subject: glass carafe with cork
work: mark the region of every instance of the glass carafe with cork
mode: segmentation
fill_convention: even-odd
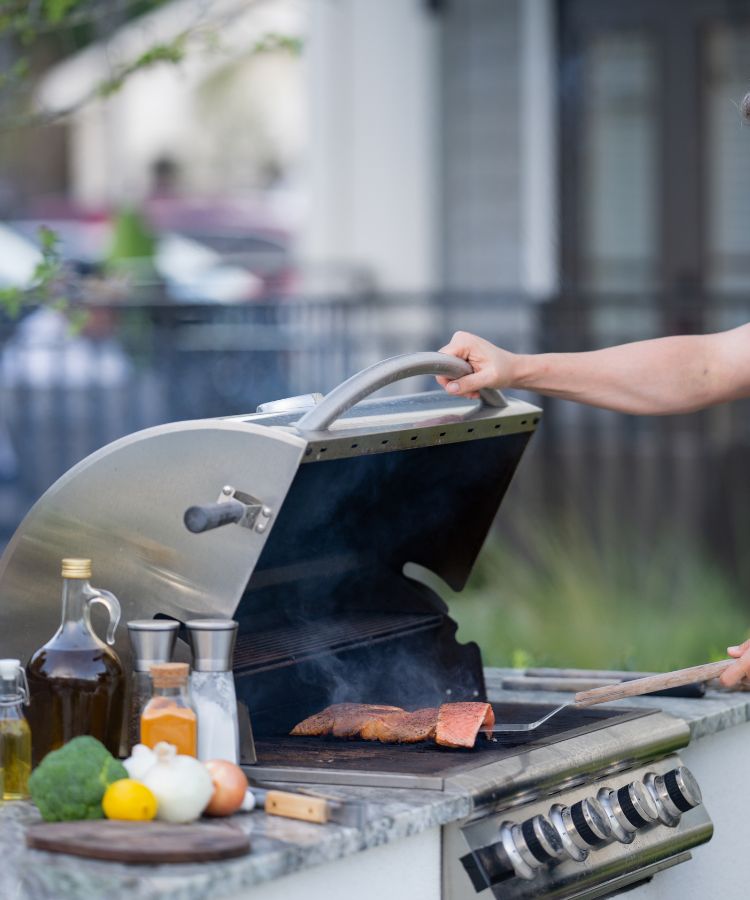
[[[197,756],[197,714],[190,699],[188,686],[189,664],[176,662],[151,665],[150,670],[154,693],[142,712],[140,732],[141,743],[153,748],[160,742],[167,742],[176,746],[178,754]]]
[[[125,683],[123,668],[117,655],[111,648],[121,612],[117,598],[109,592],[89,585],[92,572],[91,561],[87,559],[62,559],[62,610],[61,625],[53,637],[33,655],[27,667],[28,682],[31,699],[28,716],[31,728],[33,765],[37,765],[46,754],[79,735],[90,735],[101,741],[113,755],[119,754],[123,719],[123,706]],[[92,630],[90,609],[95,602],[101,604],[108,610],[109,622],[105,644]]]

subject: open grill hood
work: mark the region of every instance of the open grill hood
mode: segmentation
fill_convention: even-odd
[[[440,354],[417,354],[384,361],[350,379],[315,406],[311,397],[265,405],[256,415],[175,423],[136,433],[98,450],[59,479],[28,513],[0,561],[0,622],[8,653],[25,658],[52,635],[59,621],[59,567],[62,556],[92,557],[95,583],[116,592],[126,620],[164,615],[183,620],[204,616],[234,617],[240,622],[235,663],[238,694],[249,706],[256,732],[284,729],[319,704],[344,699],[418,705],[485,695],[478,647],[459,644],[447,608],[432,590],[403,572],[407,563],[426,568],[459,591],[464,585],[541,412],[535,406],[486,391],[481,401],[454,398],[441,391],[384,399],[360,399],[387,383],[412,374],[466,374],[466,363]],[[253,514],[246,521],[197,534],[188,531],[182,519],[188,506],[216,504],[227,485]],[[129,653],[121,628],[117,651],[127,660]]]

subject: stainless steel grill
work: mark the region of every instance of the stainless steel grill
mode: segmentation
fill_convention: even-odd
[[[176,423],[131,435],[93,454],[57,481],[28,514],[0,561],[0,629],[13,637],[9,653],[26,658],[56,628],[59,559],[74,556],[92,557],[96,579],[116,592],[127,619],[233,617],[239,623],[234,677],[243,721],[250,717],[257,744],[256,778],[363,785],[390,785],[459,792],[471,798],[472,816],[444,832],[445,897],[462,899],[474,890],[512,897],[596,897],[687,858],[689,848],[710,838],[711,824],[675,752],[690,739],[686,726],[666,716],[598,709],[566,710],[521,743],[515,735],[462,752],[430,745],[392,746],[289,738],[293,724],[335,701],[386,703],[412,708],[486,697],[480,648],[459,642],[447,606],[428,585],[437,576],[455,591],[463,588],[541,413],[532,405],[484,391],[480,402],[451,397],[439,391],[382,400],[366,398],[378,388],[409,374],[466,374],[466,363],[438,354],[419,354],[380,363],[346,382],[318,403],[314,395],[268,404],[257,415]],[[495,709],[498,717],[537,719],[541,708],[512,703]],[[117,650],[127,662],[130,650],[122,638]],[[253,745],[248,743],[244,759],[254,761]]]

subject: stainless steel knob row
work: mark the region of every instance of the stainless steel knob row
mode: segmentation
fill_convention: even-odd
[[[615,840],[627,844],[631,843],[639,830],[650,827],[659,822],[672,827],[678,824],[681,815],[703,802],[699,786],[688,769],[682,765],[662,775],[647,773],[643,783],[635,781],[616,789],[602,787],[595,798],[586,798],[569,806],[555,804],[550,808],[549,819],[538,814],[520,824],[505,821],[499,829],[500,843],[517,877],[531,881],[542,868],[566,856],[578,862],[585,860],[589,852]]]

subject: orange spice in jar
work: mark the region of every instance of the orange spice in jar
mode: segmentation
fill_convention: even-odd
[[[144,708],[140,722],[140,742],[152,748],[162,741],[175,745],[179,754],[197,756],[197,716],[188,696],[188,683],[189,667],[187,663],[163,663],[151,665],[150,672],[153,684],[153,695]]]

